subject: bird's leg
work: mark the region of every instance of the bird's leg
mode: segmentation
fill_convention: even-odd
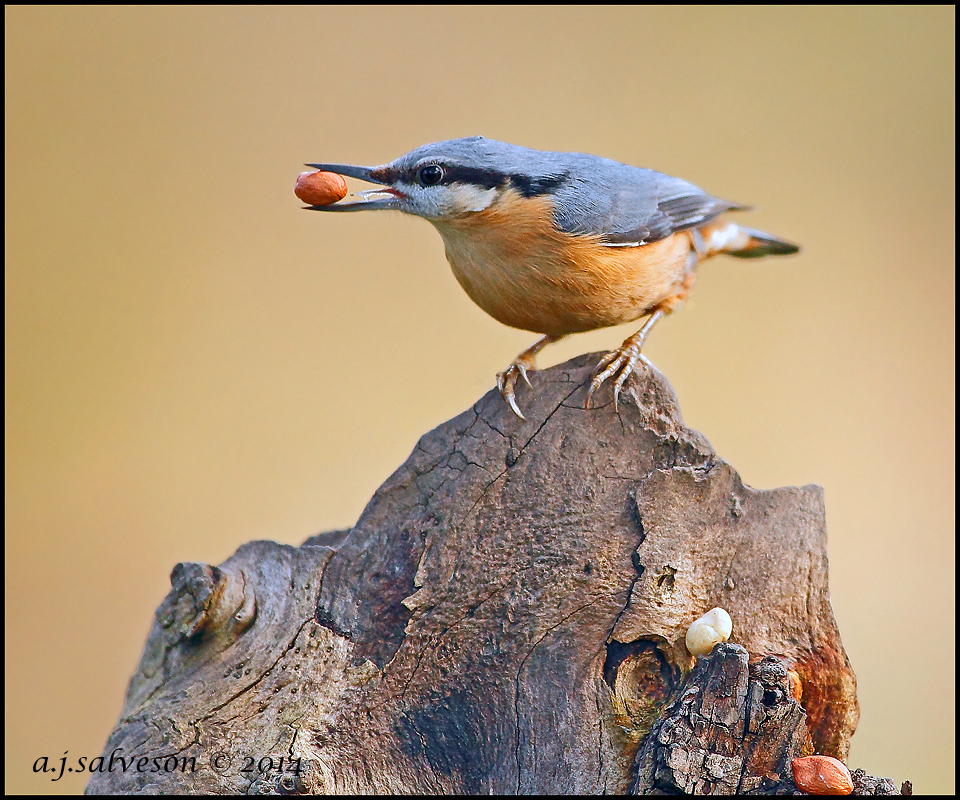
[[[514,389],[518,375],[531,385],[526,372],[535,368],[535,357],[544,347],[564,337],[560,335],[545,335],[530,347],[517,356],[506,370],[497,374],[497,386],[504,399],[512,409],[521,419],[525,419],[516,402]]]
[[[639,331],[626,339],[618,349],[609,353],[601,360],[596,369],[583,408],[590,409],[593,394],[606,379],[616,374],[617,376],[614,386],[614,405],[617,410],[620,390],[639,360],[649,363],[640,351],[645,338],[657,321],[669,312],[657,305]]]
[[[583,407],[590,409],[593,395],[605,380],[616,374],[614,389],[614,407],[618,411],[618,401],[621,390],[626,381],[633,372],[637,362],[641,360],[649,365],[649,361],[640,352],[646,337],[654,325],[664,316],[671,313],[675,306],[686,299],[695,279],[694,269],[696,253],[694,251],[687,273],[674,294],[654,306],[648,318],[639,331],[626,339],[619,348],[606,355],[597,366]]]

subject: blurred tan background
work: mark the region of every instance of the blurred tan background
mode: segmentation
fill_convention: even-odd
[[[291,190],[304,161],[380,164],[426,142],[477,134],[542,149],[586,151],[683,177],[718,195],[756,206],[743,221],[804,245],[801,257],[755,262],[719,259],[704,266],[690,305],[659,325],[644,350],[676,388],[686,419],[758,489],[814,482],[826,487],[833,605],[858,678],[862,715],[850,762],[875,774],[913,780],[918,793],[954,791],[954,9],[427,8],[6,8],[6,791],[78,792],[89,777],[33,775],[34,759],[98,755],[114,723],[172,566],[183,559],[220,563],[245,541],[266,537],[296,545],[315,532],[353,524],[373,491],[404,460],[420,435],[471,405],[534,335],[504,328],[475,307],[456,284],[431,225],[399,214],[323,215],[302,212]],[[571,338],[543,353],[541,365],[617,345],[636,325]]]

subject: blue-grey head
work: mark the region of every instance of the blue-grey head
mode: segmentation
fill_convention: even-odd
[[[437,220],[481,211],[490,206],[502,192],[512,189],[527,197],[554,192],[571,178],[570,154],[542,152],[477,136],[427,144],[387,164],[371,167],[341,164],[307,164],[316,169],[362,179],[385,187],[358,193],[359,200],[309,208],[324,211],[398,210],[432,220]]]

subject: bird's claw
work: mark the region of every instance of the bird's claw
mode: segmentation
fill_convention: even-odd
[[[620,393],[629,377],[633,372],[638,361],[642,361],[649,366],[651,362],[640,352],[641,342],[625,342],[621,347],[603,357],[595,369],[587,394],[584,406],[585,410],[590,408],[593,395],[608,378],[616,375],[613,391],[614,397],[614,407],[618,412],[618,404]]]
[[[518,375],[532,388],[528,375],[528,370],[532,367],[519,357],[504,371],[497,374],[497,386],[503,398],[518,417],[525,419],[517,404],[515,394],[515,387]]]

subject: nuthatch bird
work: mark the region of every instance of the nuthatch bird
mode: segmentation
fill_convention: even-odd
[[[722,214],[747,208],[710,195],[684,180],[588,154],[538,151],[477,136],[427,144],[385,165],[371,167],[337,164],[308,164],[314,168],[383,185],[382,189],[359,192],[360,201],[307,207],[319,211],[396,210],[425,218],[435,226],[444,240],[446,256],[459,283],[476,304],[505,325],[544,334],[496,377],[502,397],[522,419],[514,392],[518,376],[530,384],[527,372],[535,367],[535,357],[545,346],[568,335],[647,318],[640,330],[601,360],[592,379],[584,407],[606,379],[613,377],[615,406],[625,382],[641,358],[640,348],[654,324],[688,296],[699,262],[719,253],[745,258],[797,253],[797,246],[727,220]]]

